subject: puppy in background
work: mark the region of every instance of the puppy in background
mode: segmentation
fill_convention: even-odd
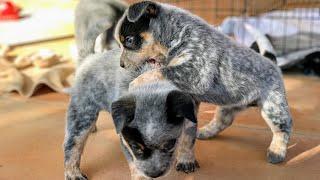
[[[176,7],[151,1],[143,1],[138,3],[131,5],[120,20],[116,28],[115,37],[121,46],[122,52],[120,66],[129,69],[133,69],[145,63],[159,63],[162,67],[145,73],[134,80],[130,86],[135,87],[148,82],[155,82],[161,80],[168,80],[181,90],[191,94],[200,101],[218,105],[216,115],[210,123],[199,130],[197,135],[199,139],[207,139],[213,137],[231,125],[236,114],[240,111],[254,105],[260,107],[262,116],[272,131],[273,137],[267,152],[267,158],[270,163],[279,163],[285,160],[292,124],[292,120],[289,109],[281,73],[278,67],[268,59],[248,48],[237,44],[220,32],[215,29],[202,19],[186,11]],[[157,58],[162,56],[166,58]]]
[[[158,177],[167,173],[175,160],[177,161],[176,165],[176,169],[187,173],[192,172],[199,167],[194,155],[194,143],[196,138],[197,124],[197,120],[196,116],[198,107],[198,103],[189,94],[182,92],[169,82],[159,82],[147,84],[133,89],[128,92],[129,83],[140,74],[150,69],[149,65],[147,64],[138,70],[129,72],[119,66],[121,49],[114,49],[106,52],[90,55],[84,60],[77,70],[75,78],[75,83],[70,92],[71,99],[67,112],[67,116],[64,145],[64,158],[65,180],[85,180],[88,178],[80,171],[80,161],[84,146],[88,136],[95,125],[99,112],[103,110],[110,112],[112,115],[116,130],[120,137],[120,141],[122,148],[130,167],[132,179],[149,179]]]
[[[127,7],[127,4],[121,0],[80,0],[76,8],[75,13],[75,33],[76,43],[78,51],[78,63],[87,56],[92,53],[96,52],[100,52],[111,49],[114,38],[113,34],[116,24],[123,14]]]

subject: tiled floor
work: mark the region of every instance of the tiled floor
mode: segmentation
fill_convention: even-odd
[[[216,138],[208,141],[196,141],[196,155],[201,166],[200,170],[193,174],[186,175],[173,171],[166,177],[162,179],[243,179],[266,179],[270,180],[285,179],[302,179],[315,180],[320,178],[320,113],[319,109],[320,103],[320,79],[295,75],[286,75],[285,80],[289,102],[294,121],[294,132],[290,144],[287,161],[280,165],[271,165],[266,162],[266,151],[271,139],[271,133],[260,116],[257,109],[250,109],[240,114],[233,125]],[[45,88],[38,95],[29,99],[25,99],[13,94],[0,95],[0,180],[7,180],[22,179],[26,180],[43,179],[63,179],[63,161],[62,144],[64,136],[64,122],[65,112],[68,102],[68,96],[51,92]],[[98,132],[90,136],[82,160],[82,169],[90,179],[129,179],[129,170],[125,160],[120,150],[119,141],[112,124],[110,117],[107,113],[102,113],[98,122]],[[200,126],[208,122],[214,113],[214,105],[202,104],[199,117]]]

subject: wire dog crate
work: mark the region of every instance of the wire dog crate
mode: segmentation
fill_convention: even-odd
[[[250,47],[254,46],[252,36],[265,35],[272,46],[270,50],[274,53],[277,59],[296,59],[306,58],[302,55],[305,55],[316,52],[320,53],[320,0],[157,0],[160,2],[164,2],[184,8],[201,17],[214,26],[221,27],[228,34],[234,37],[237,41]],[[255,31],[251,37],[247,35],[248,31],[252,34],[252,28],[249,28],[248,25],[252,26]],[[128,0],[129,3],[138,2],[138,0]],[[284,65],[288,62],[283,62]],[[294,53],[299,52],[298,55]]]
[[[320,9],[320,0],[155,0],[161,2],[172,4],[181,7],[190,11],[194,13],[203,18],[210,23],[216,25],[222,22],[223,19],[229,16],[250,16],[257,15],[271,11],[276,10],[286,10],[294,8],[316,8]],[[127,2],[132,3],[142,1],[140,0],[127,0]]]

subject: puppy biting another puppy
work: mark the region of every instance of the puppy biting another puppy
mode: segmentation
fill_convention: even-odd
[[[177,171],[192,172],[199,167],[195,159],[193,149],[196,136],[197,123],[196,114],[198,103],[189,95],[180,91],[174,86],[168,82],[154,83],[136,88],[128,92],[129,82],[148,69],[160,67],[161,64],[150,59],[146,65],[141,68],[142,64],[133,71],[127,71],[119,66],[121,50],[117,49],[104,52],[95,50],[97,46],[108,49],[109,42],[108,38],[113,31],[112,24],[119,18],[119,14],[123,13],[125,5],[117,0],[81,0],[76,11],[76,38],[79,55],[79,61],[74,84],[70,91],[71,99],[68,109],[64,145],[65,180],[82,180],[87,178],[80,170],[81,155],[87,138],[91,131],[95,128],[95,124],[99,111],[104,110],[112,113],[115,126],[120,137],[121,146],[128,161],[133,179],[148,179],[157,177],[167,173],[175,159],[177,160]],[[163,59],[160,53],[156,58]]]
[[[275,164],[284,161],[291,131],[292,123],[281,73],[278,67],[268,59],[248,48],[239,45],[215,29],[199,17],[193,15],[186,11],[176,7],[151,1],[144,1],[131,5],[120,20],[115,31],[115,38],[121,45],[122,50],[121,61],[121,66],[127,69],[133,69],[151,60],[160,63],[162,67],[145,73],[137,78],[129,86],[136,87],[148,82],[156,82],[164,79],[172,83],[181,90],[192,95],[200,101],[212,103],[218,105],[216,115],[210,123],[198,131],[197,138],[206,139],[213,137],[231,125],[236,114],[240,111],[254,105],[260,107],[262,116],[272,131],[274,136],[267,152],[268,161]],[[158,56],[165,56],[165,59],[157,59]]]

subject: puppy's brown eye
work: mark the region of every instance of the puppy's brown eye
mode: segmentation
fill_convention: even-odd
[[[126,36],[123,44],[124,47],[131,50],[137,50],[141,47],[142,41],[141,37],[137,36],[133,36],[129,35],[130,36]]]
[[[172,151],[174,148],[176,143],[176,139],[172,139],[168,141],[162,145],[162,150],[167,151]]]
[[[130,47],[134,45],[134,41],[135,37],[133,36],[127,36],[125,39],[126,46]]]
[[[144,149],[144,146],[138,143],[133,143],[132,142],[131,147],[136,153],[142,154]]]

